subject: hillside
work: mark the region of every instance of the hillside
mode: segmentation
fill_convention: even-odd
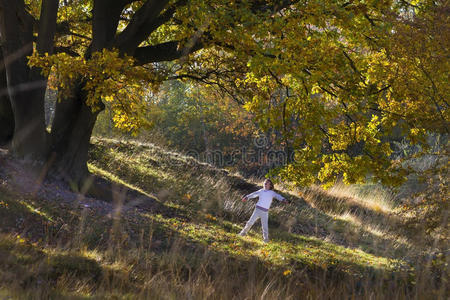
[[[0,298],[66,298],[223,299],[351,298],[392,299],[396,298],[445,299],[447,275],[438,258],[427,255],[430,250],[422,240],[425,236],[418,232],[407,232],[395,212],[395,204],[388,198],[344,194],[337,191],[325,192],[317,188],[300,190],[284,189],[280,191],[291,203],[285,206],[275,203],[269,218],[271,243],[262,244],[258,222],[247,237],[236,236],[250,215],[254,204],[240,202],[242,195],[258,189],[258,184],[182,155],[149,145],[95,138],[90,153],[89,169],[95,175],[96,189],[89,189],[89,194],[71,192],[69,187],[57,179],[44,179],[41,169],[29,162],[14,160],[4,149],[0,151]]]

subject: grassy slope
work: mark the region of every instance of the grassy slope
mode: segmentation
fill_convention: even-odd
[[[292,201],[288,206],[274,205],[269,220],[271,243],[262,244],[258,222],[248,237],[237,237],[238,233],[251,213],[253,204],[240,202],[241,196],[258,188],[255,184],[189,158],[151,146],[97,139],[91,152],[90,168],[92,172],[131,188],[141,201],[136,203],[119,190],[113,204],[79,196],[75,201],[63,201],[54,196],[43,197],[38,194],[20,193],[10,188],[5,179],[0,186],[0,224],[3,233],[0,242],[0,296],[31,297],[39,298],[69,296],[83,297],[156,298],[260,298],[282,298],[291,297],[330,298],[355,296],[384,298],[423,297],[444,297],[443,285],[430,284],[431,276],[423,277],[406,258],[417,257],[418,245],[411,244],[412,239],[397,229],[399,223],[387,201],[380,198],[371,202],[337,193],[328,194],[314,188],[284,195]]]

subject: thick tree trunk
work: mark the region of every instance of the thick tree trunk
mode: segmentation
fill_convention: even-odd
[[[8,77],[12,79],[7,81],[10,88],[10,96],[15,119],[15,127],[11,147],[13,153],[21,157],[30,158],[40,160],[45,160],[47,152],[47,133],[45,127],[44,94],[41,86],[43,81],[37,81],[28,80],[23,67],[19,66],[8,68],[9,72]],[[11,91],[11,86],[15,87],[13,91]],[[19,89],[26,89],[21,91]]]
[[[89,178],[90,176],[87,166],[88,153],[92,131],[98,115],[104,108],[103,103],[100,103],[101,109],[94,113],[90,107],[86,105],[86,94],[83,88],[86,83],[79,81],[74,88],[72,96],[57,102],[55,112],[51,133],[50,160],[54,162],[52,168],[57,176],[61,176],[66,181],[70,184],[72,189],[79,191],[87,190],[86,184],[90,182]],[[111,46],[118,25],[120,14],[126,2],[122,1],[96,0],[93,7],[93,38],[92,43],[85,55],[88,59],[93,51],[100,51]]]
[[[7,83],[6,72],[3,61],[3,56],[0,50],[0,145],[5,145],[9,143],[12,139],[14,131],[14,118],[12,109],[8,94]]]
[[[71,185],[72,189],[81,191],[89,175],[87,167],[88,152],[90,143],[90,139],[99,111],[93,112],[90,107],[86,105],[86,95],[82,88],[84,84],[80,82],[76,87],[72,97],[58,101],[56,105],[55,116],[52,126],[51,137],[51,160],[55,162],[53,168],[57,175],[60,176]]]
[[[32,55],[33,39],[33,21],[29,15],[25,11],[23,1],[10,1],[2,0],[0,12],[0,29],[2,41],[2,45],[7,79],[8,93],[10,99],[15,121],[14,134],[11,145],[12,152],[18,156],[40,160],[45,160],[47,151],[45,123],[44,100],[46,84],[46,80],[42,78],[37,70],[30,69],[27,64],[27,56]]]

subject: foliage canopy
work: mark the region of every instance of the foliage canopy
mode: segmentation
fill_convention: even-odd
[[[32,66],[41,68],[45,77],[50,77],[62,101],[76,91],[74,87],[82,83],[86,103],[94,111],[104,108],[103,102],[110,102],[116,126],[129,131],[135,131],[149,123],[148,112],[152,110],[152,102],[148,95],[157,92],[162,82],[174,79],[190,79],[215,86],[231,95],[249,111],[264,130],[274,130],[281,136],[280,143],[295,154],[290,162],[276,173],[301,186],[314,182],[331,183],[341,176],[346,183],[364,182],[368,176],[385,184],[400,184],[407,173],[403,165],[394,156],[393,141],[405,140],[409,144],[420,144],[423,153],[429,150],[426,137],[429,133],[448,134],[448,100],[449,7],[446,1],[416,1],[412,2],[388,0],[376,1],[250,1],[188,0],[167,1],[136,1],[66,0],[59,3],[54,54],[43,53],[37,48],[29,61]],[[27,0],[27,12],[39,21],[41,1]]]

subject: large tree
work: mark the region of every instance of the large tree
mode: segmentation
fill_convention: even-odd
[[[88,174],[86,163],[90,137],[98,114],[106,101],[113,110],[115,125],[132,131],[146,123],[147,99],[164,80],[188,78],[215,85],[228,92],[253,113],[261,127],[276,131],[288,152],[296,156],[282,174],[299,184],[318,180],[326,182],[342,175],[347,182],[362,181],[369,173],[385,182],[397,182],[403,173],[401,169],[392,164],[390,138],[397,128],[402,129],[412,143],[423,141],[427,132],[447,133],[448,111],[446,76],[448,72],[448,40],[447,4],[439,1],[420,1],[416,6],[404,1],[298,1],[244,0],[240,1],[198,0],[133,1],[129,0],[27,0],[0,0],[0,31],[7,78],[8,94],[14,116],[13,152],[22,156],[29,156],[52,163],[52,169],[80,188]],[[56,112],[49,136],[45,128],[44,115],[44,93],[49,75],[59,91]],[[416,32],[427,45],[416,58],[413,37],[408,37],[407,32]],[[434,36],[439,32],[444,32],[444,38]],[[423,95],[418,87],[424,85]]]
[[[199,49],[207,47],[213,38],[210,29],[216,26],[233,28],[239,20],[232,14],[273,7],[263,1],[244,2],[234,7],[238,10],[226,12],[227,4],[220,1],[172,1],[92,0],[45,1],[1,0],[0,5],[0,30],[9,97],[14,117],[14,133],[11,143],[11,151],[17,155],[52,162],[52,170],[63,176],[76,187],[80,187],[88,174],[86,162],[90,137],[98,114],[104,107],[103,101],[114,101],[113,106],[118,126],[133,128],[142,124],[138,113],[143,106],[139,104],[140,97],[144,98],[147,84],[155,88],[186,61],[188,56]],[[44,98],[48,76],[56,76],[59,97],[50,135],[45,131]],[[7,101],[2,100],[2,122],[11,124],[11,114],[7,112]],[[164,61],[178,61],[170,66],[157,63]],[[29,66],[28,58],[33,55],[34,68]]]

